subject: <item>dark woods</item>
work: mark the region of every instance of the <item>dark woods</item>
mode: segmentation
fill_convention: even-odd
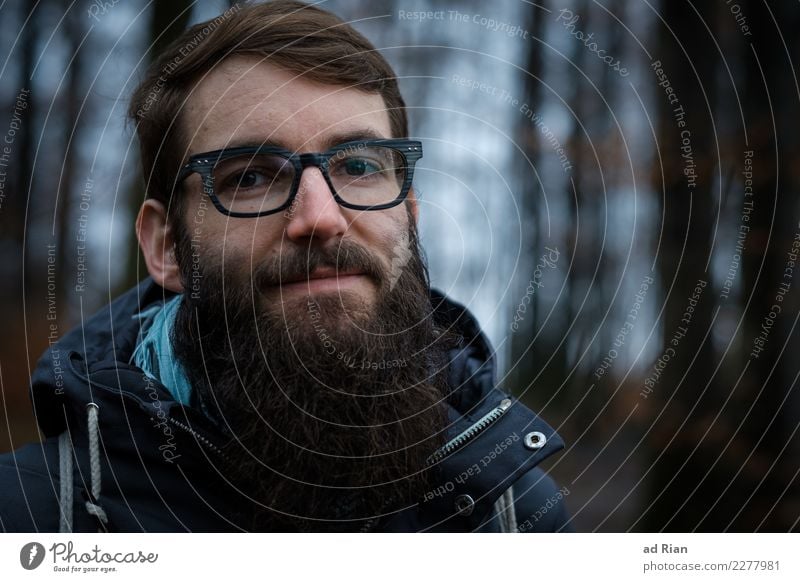
[[[494,250],[520,255],[500,294],[474,293],[484,275],[464,250],[465,267],[456,284],[467,302],[474,294],[492,305],[495,347],[502,356],[501,382],[542,414],[567,441],[567,452],[544,464],[565,488],[578,531],[797,531],[800,517],[799,373],[800,226],[797,122],[800,13],[789,4],[749,0],[705,2],[622,0],[488,4],[462,1],[429,22],[399,16],[401,2],[385,0],[362,7],[339,1],[322,4],[347,20],[381,16],[359,26],[379,46],[404,45],[407,51],[386,51],[403,80],[415,135],[463,145],[473,134],[449,132],[443,107],[513,128],[507,133],[495,132],[497,158],[512,158],[492,179],[497,191],[511,183],[513,204],[499,210],[483,191],[491,221],[517,232],[519,248]],[[131,225],[145,192],[129,129],[123,123],[127,99],[148,61],[186,25],[214,16],[226,8],[157,0],[140,14],[146,2],[100,2],[77,8],[56,0],[44,0],[29,14],[24,3],[0,9],[1,86],[0,93],[0,322],[0,393],[7,429],[0,430],[0,451],[38,438],[27,392],[32,366],[50,343],[145,275]],[[452,221],[428,230],[423,219],[422,244],[433,263],[452,252],[439,233],[455,231]],[[461,225],[461,236],[489,247],[489,234],[478,223]],[[514,86],[491,86],[490,69],[507,69]],[[455,189],[437,194],[453,208],[470,203]],[[432,146],[423,167],[442,169],[436,157]],[[435,285],[445,289],[454,283],[431,270]],[[472,183],[473,175],[458,176],[452,182]],[[424,201],[426,172],[419,171]]]

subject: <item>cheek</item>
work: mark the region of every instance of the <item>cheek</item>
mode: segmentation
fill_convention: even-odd
[[[265,258],[275,253],[280,245],[280,231],[274,232],[269,225],[261,224],[255,219],[230,218],[220,213],[209,203],[206,209],[200,203],[189,210],[185,224],[187,228],[186,236],[194,254],[199,255],[204,265],[212,265],[216,268],[224,268],[226,272],[249,272],[252,266],[262,262]]]
[[[386,211],[361,212],[351,223],[351,231],[352,239],[380,256],[385,263],[389,262],[398,245],[408,244],[408,219],[403,205]]]

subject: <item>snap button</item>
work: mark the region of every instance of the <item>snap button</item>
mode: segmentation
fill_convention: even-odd
[[[525,435],[524,440],[524,446],[531,450],[537,450],[541,448],[545,445],[547,440],[544,434],[538,431],[534,431],[529,433]]]
[[[455,502],[455,507],[456,511],[459,515],[466,516],[471,515],[474,509],[475,503],[471,496],[464,494],[456,497]]]

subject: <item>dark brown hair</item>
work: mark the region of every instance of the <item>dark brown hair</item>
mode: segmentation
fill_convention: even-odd
[[[259,55],[275,66],[317,82],[340,87],[344,86],[382,95],[389,116],[393,137],[406,137],[408,133],[405,105],[399,90],[395,74],[390,65],[365,37],[332,13],[294,0],[276,0],[265,4],[234,6],[218,17],[191,27],[167,47],[148,69],[145,77],[133,93],[128,115],[135,124],[139,142],[147,195],[168,204],[186,148],[181,130],[180,114],[196,81],[222,60],[233,55]]]

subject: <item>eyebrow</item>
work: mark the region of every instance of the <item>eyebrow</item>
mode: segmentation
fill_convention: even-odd
[[[322,145],[326,150],[343,143],[354,141],[388,139],[375,130],[368,128],[358,129],[332,134],[323,140]],[[234,139],[219,148],[214,148],[213,152],[220,149],[230,149],[242,147],[252,147],[271,146],[293,151],[293,149],[288,147],[283,141],[270,139],[260,140],[249,138],[244,138],[238,140]]]
[[[340,144],[353,141],[374,140],[387,138],[373,129],[365,128],[334,134],[330,136],[323,141],[323,146],[328,149]]]

